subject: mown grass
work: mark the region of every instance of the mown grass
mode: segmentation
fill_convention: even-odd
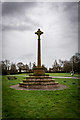
[[[49,73],[50,76],[57,76],[68,77],[72,77],[70,73]],[[74,77],[78,77],[80,75],[78,74],[74,74]],[[46,74],[47,74],[47,73],[46,72]]]
[[[28,118],[76,118],[80,119],[79,113],[80,115],[79,107],[80,101],[79,101],[80,99],[78,87],[79,87],[79,80],[77,79],[62,79],[56,78],[55,81],[57,81],[61,84],[64,84],[68,86],[68,88],[63,90],[47,91],[48,90],[40,91],[32,91],[16,90],[9,87],[12,85],[13,85],[17,84],[23,80],[24,76],[16,76],[17,78],[17,80],[9,80],[8,81],[7,76],[3,76],[2,83],[2,102],[2,117],[5,118],[9,119],[10,118],[21,118],[19,119]]]
[[[45,73],[48,74],[51,76],[59,76],[68,77],[72,77],[70,73]],[[27,75],[28,77],[29,73],[23,73],[21,74],[14,74],[17,75]],[[80,74],[76,74],[78,73],[74,74],[74,77],[76,77],[80,76]],[[31,73],[29,74],[34,74],[32,73]],[[12,76],[14,76],[13,74]]]

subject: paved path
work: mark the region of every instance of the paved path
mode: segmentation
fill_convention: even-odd
[[[53,78],[67,78],[76,79],[80,79],[80,77],[70,77],[58,76],[50,76]]]
[[[48,88],[42,89],[38,89],[40,88],[36,89],[30,88],[31,89],[28,88],[20,87],[18,83],[17,85],[13,85],[9,87],[17,90],[60,90],[68,88],[66,85],[58,84],[58,86],[56,87],[51,88],[53,89],[46,89]]]

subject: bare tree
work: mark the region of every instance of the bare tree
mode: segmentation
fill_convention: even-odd
[[[32,69],[34,69],[36,66],[35,62],[34,61]]]
[[[21,73],[21,69],[23,68],[24,64],[22,62],[18,62],[20,63],[17,63],[17,67],[19,68],[19,73]]]
[[[53,71],[54,72],[56,72],[60,70],[60,67],[57,61],[58,60],[55,60],[53,66],[52,65]]]
[[[72,63],[72,71],[80,73],[80,53],[76,53],[76,54],[72,56],[70,60]]]
[[[31,62],[29,62],[29,69],[31,69]]]
[[[72,69],[72,65],[70,61],[65,60],[64,62],[63,69],[65,72],[70,72]]]
[[[45,65],[42,65],[42,66],[45,70],[46,73],[47,71],[47,67],[46,69]]]
[[[16,65],[12,63],[11,66],[10,73],[12,74],[17,73]]]
[[[1,71],[2,69],[2,74],[9,74],[10,61],[8,60],[3,60],[5,61],[1,61],[0,65]]]

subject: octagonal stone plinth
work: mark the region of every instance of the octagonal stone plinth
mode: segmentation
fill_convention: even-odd
[[[45,69],[42,67],[39,68],[37,67],[33,69],[33,75],[37,75],[35,76],[41,75],[45,75]]]

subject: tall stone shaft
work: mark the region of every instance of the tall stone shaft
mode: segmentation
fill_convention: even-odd
[[[38,39],[38,58],[37,63],[37,67],[41,67],[41,48],[40,43],[40,39]]]
[[[44,33],[40,31],[40,30],[39,28],[37,32],[34,33],[38,35],[38,56],[37,63],[37,67],[40,68],[41,66],[41,52],[40,39],[40,35]]]

